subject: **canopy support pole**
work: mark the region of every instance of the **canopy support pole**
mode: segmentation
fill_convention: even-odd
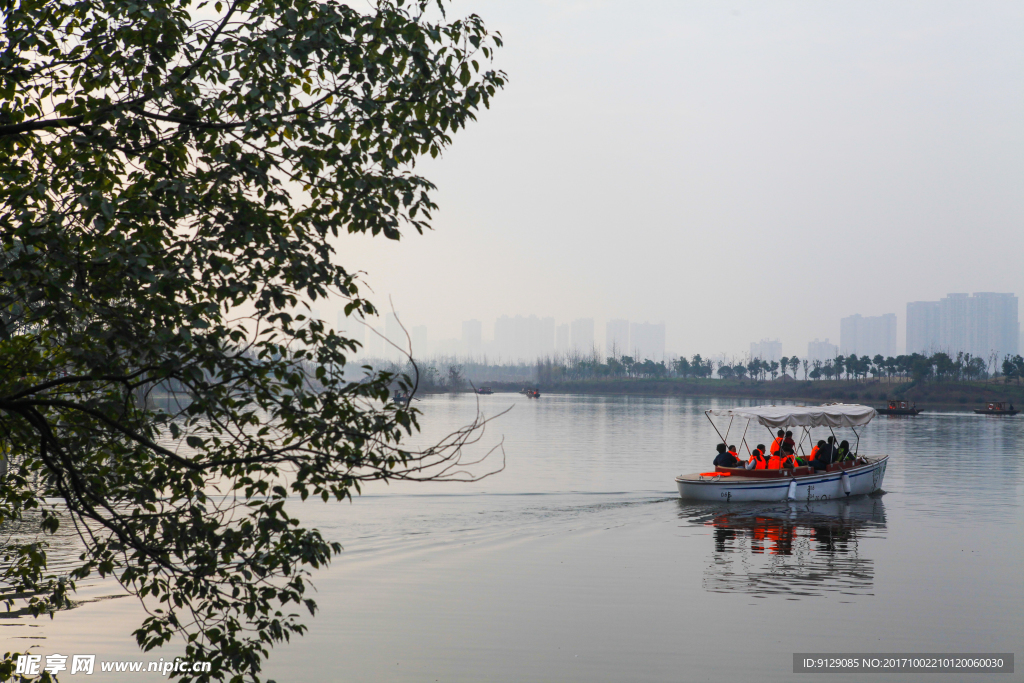
[[[724,438],[723,439],[723,444],[728,437],[728,436],[731,430],[731,427],[736,416],[732,416]]]
[[[749,444],[747,444],[745,440],[745,436],[749,427],[750,421],[748,418],[744,431],[741,442],[741,447],[746,447],[748,452],[748,456],[752,455],[750,449]]]
[[[808,438],[809,444],[811,439],[809,431],[807,427],[803,425],[802,429],[804,434],[802,434],[800,440],[797,445],[797,450],[803,454],[802,447],[803,440],[805,434]]]
[[[710,417],[710,410],[704,411],[707,418],[712,425],[716,432],[722,440],[723,444],[727,446],[725,438],[722,435],[713,421]]]
[[[855,447],[854,454],[855,456],[859,455],[859,442],[860,438],[858,433],[857,433],[855,428],[851,425],[851,429],[857,437],[857,441]]]

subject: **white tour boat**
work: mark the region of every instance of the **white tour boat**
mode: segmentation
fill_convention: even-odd
[[[867,424],[878,414],[869,406],[846,404],[832,404],[820,406],[762,406],[707,410],[705,414],[725,443],[736,419],[746,421],[740,442],[749,455],[751,448],[747,441],[747,433],[752,421],[769,429],[769,443],[776,438],[775,429],[802,428],[796,455],[802,455],[805,435],[810,448],[810,428],[851,428],[857,440],[850,459],[829,465],[827,469],[816,471],[808,466],[779,469],[754,469],[715,467],[713,472],[679,475],[676,479],[680,497],[689,500],[722,501],[805,501],[837,499],[872,493],[881,488],[889,455],[867,457],[858,455],[859,436],[855,428]],[[724,437],[711,416],[730,419]]]

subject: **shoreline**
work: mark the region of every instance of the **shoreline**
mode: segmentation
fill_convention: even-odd
[[[797,380],[766,382],[696,379],[645,379],[623,378],[615,379],[533,384],[544,394],[671,396],[702,398],[752,399],[766,401],[797,401],[818,404],[833,402],[858,403],[879,407],[889,400],[908,401],[925,410],[947,408],[969,411],[991,401],[1011,402],[1018,408],[1024,406],[1024,385],[989,382],[938,382],[888,381],[882,378],[857,381],[830,380],[812,381]],[[507,382],[484,382],[479,385],[489,387],[496,393],[518,393],[523,385]]]

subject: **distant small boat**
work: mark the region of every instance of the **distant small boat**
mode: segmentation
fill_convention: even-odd
[[[479,389],[477,393],[481,395],[491,395],[494,393],[492,389],[488,387],[483,387]]]
[[[985,408],[973,409],[976,414],[988,415],[1011,416],[1018,414],[1019,411],[1010,402],[1009,406],[1006,402],[988,402]]]
[[[526,394],[528,398],[534,398],[538,399],[540,398],[540,394],[539,390],[527,390]]]
[[[924,410],[916,409],[916,404],[912,405],[905,401],[889,400],[887,408],[879,408],[875,410],[881,415],[902,415],[915,416]]]

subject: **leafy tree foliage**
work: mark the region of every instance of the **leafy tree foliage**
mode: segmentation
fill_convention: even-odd
[[[271,646],[304,631],[298,612],[316,608],[307,591],[310,571],[327,563],[340,548],[288,514],[288,496],[348,499],[369,479],[463,477],[460,446],[475,433],[471,427],[426,451],[406,450],[401,439],[417,428],[416,411],[387,401],[392,378],[386,371],[355,381],[345,369],[356,343],[295,312],[301,303],[333,295],[345,297],[347,314],[373,314],[356,272],[339,264],[335,238],[346,231],[398,239],[404,230],[430,227],[433,185],[414,171],[417,157],[438,155],[505,83],[505,75],[487,66],[501,41],[476,15],[454,21],[428,1],[380,0],[365,12],[331,0],[245,0],[194,4],[188,0],[77,0],[66,2],[0,0],[0,440],[11,461],[0,491],[0,522],[35,520],[48,532],[73,524],[86,548],[69,577],[52,576],[41,543],[8,544],[2,578],[40,614],[67,606],[74,582],[94,573],[114,577],[143,600],[150,614],[134,635],[146,650],[183,635],[189,659],[213,661],[212,677],[257,678]],[[153,395],[177,393],[182,401],[159,409]]]

